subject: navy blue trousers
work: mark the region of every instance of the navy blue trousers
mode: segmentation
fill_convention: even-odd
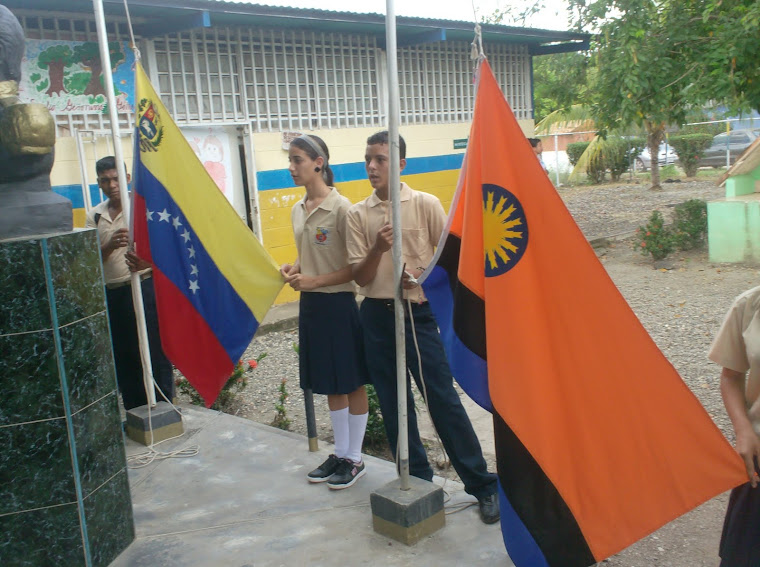
[[[117,381],[124,406],[127,410],[147,404],[139,346],[135,314],[132,301],[131,286],[126,285],[115,289],[106,289],[106,294]],[[163,353],[160,340],[153,279],[149,278],[141,282],[151,360],[152,371],[156,382],[170,401],[174,395],[173,372],[172,364]],[[156,391],[156,401],[164,401],[160,394]]]
[[[479,442],[466,412],[453,385],[453,379],[440,338],[438,327],[428,303],[411,306],[420,353],[430,415],[447,453],[467,492],[478,499],[497,492],[497,475],[488,472]],[[398,428],[397,391],[395,352],[395,325],[392,301],[366,298],[361,304],[360,315],[363,329],[366,359],[371,380],[377,393],[391,450],[396,455]],[[410,475],[431,481],[433,472],[420,439],[410,381],[407,381]],[[408,371],[412,374],[420,391],[423,391],[408,311],[406,317],[406,359]]]

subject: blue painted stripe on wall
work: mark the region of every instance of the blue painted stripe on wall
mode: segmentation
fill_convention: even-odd
[[[412,158],[407,159],[407,164],[402,175],[419,174],[450,170],[461,169],[464,153]],[[277,169],[279,170],[262,171],[257,173],[258,191],[296,187],[287,169]],[[342,164],[332,166],[336,182],[346,182],[366,179],[366,173],[363,161],[354,163]]]
[[[84,200],[82,192],[82,188],[80,184],[74,184],[70,185],[61,185],[52,187],[52,190],[56,193],[68,199],[72,202],[72,208],[75,209],[84,208]],[[91,201],[93,205],[100,203],[100,192],[97,184],[91,184],[90,187]]]
[[[412,158],[407,159],[407,165],[403,172],[404,175],[420,174],[441,171],[461,169],[464,153]],[[296,187],[287,169],[264,171],[257,173],[258,189],[262,191]],[[353,163],[341,164],[333,166],[336,183],[347,182],[366,179],[366,173],[363,161]],[[77,184],[54,186],[53,190],[71,201],[73,209],[84,208],[84,204],[81,185]],[[92,205],[100,203],[100,195],[97,183],[90,186]]]

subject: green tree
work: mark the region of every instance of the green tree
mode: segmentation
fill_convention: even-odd
[[[538,123],[554,111],[560,110],[582,102],[587,99],[587,75],[589,71],[589,59],[586,54],[577,52],[538,56],[533,58],[534,118]]]
[[[581,21],[597,28],[599,32],[594,43],[597,71],[593,87],[593,109],[598,129],[619,130],[633,124],[642,127],[646,133],[648,146],[651,156],[657,156],[667,127],[684,123],[687,108],[696,100],[691,85],[699,64],[687,56],[699,28],[694,26],[689,6],[681,0],[596,0],[586,3],[581,0],[570,0],[580,6]],[[651,189],[660,189],[659,167],[657,159],[652,159]]]
[[[105,89],[101,80],[102,70],[102,63],[98,44],[94,42],[87,42],[75,47],[74,52],[74,58],[90,71],[90,78],[84,90],[84,95],[105,95]],[[115,69],[118,64],[126,58],[119,42],[109,42],[109,51],[112,67]]]
[[[700,59],[702,72],[696,84],[704,100],[716,100],[724,102],[734,111],[753,109],[760,110],[760,32],[760,3],[756,0],[687,0],[702,31],[700,41],[693,43],[694,57]]]
[[[37,62],[39,68],[48,70],[49,80],[49,85],[45,94],[49,96],[55,93],[60,95],[66,92],[63,81],[65,68],[71,66],[74,61],[71,49],[66,45],[55,45],[46,49],[39,54]]]

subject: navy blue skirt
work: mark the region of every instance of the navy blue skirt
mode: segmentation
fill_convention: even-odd
[[[300,385],[302,389],[311,388],[314,393],[323,394],[349,394],[365,384],[369,383],[365,360],[362,333],[356,301],[353,292],[326,293],[312,292],[301,292],[299,308],[299,357]]]
[[[733,489],[731,493],[724,524],[720,546],[721,567],[760,567],[760,485],[753,489],[748,481],[747,483]],[[760,473],[756,462],[756,470]]]

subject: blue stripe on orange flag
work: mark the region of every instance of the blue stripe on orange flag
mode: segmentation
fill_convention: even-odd
[[[423,276],[423,286],[438,321],[457,380],[466,391],[482,401],[485,382],[493,413],[502,516],[502,530],[507,550],[517,567],[584,567],[603,560],[708,499],[747,480],[742,461],[647,334],[607,274],[542,169],[484,59],[480,65],[474,116],[466,155],[448,222],[432,265]]]
[[[162,346],[167,356],[203,397],[207,405],[211,405],[247,347],[266,312],[273,302],[283,283],[277,266],[215,185],[174,123],[138,63],[136,67],[136,77],[138,108],[136,133],[134,206],[132,215],[137,254],[153,263],[156,297]]]

